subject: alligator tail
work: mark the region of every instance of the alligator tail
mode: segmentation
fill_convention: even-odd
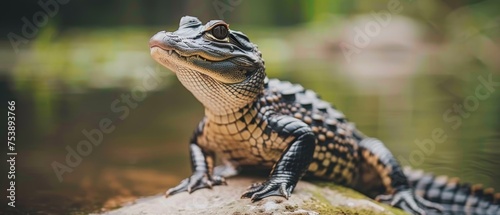
[[[414,170],[407,167],[404,172],[408,179],[416,194],[428,200],[442,205],[444,209],[443,214],[447,214],[488,215],[500,215],[500,193],[494,193],[493,188],[482,189],[482,185],[472,185],[465,183],[460,183],[458,178],[449,178],[446,176],[435,176],[429,173],[425,173],[420,170]]]

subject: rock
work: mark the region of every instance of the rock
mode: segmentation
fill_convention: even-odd
[[[248,199],[240,199],[241,195],[251,183],[263,181],[263,179],[250,178],[244,177],[237,177],[228,179],[228,186],[216,186],[212,189],[204,189],[196,191],[189,195],[187,192],[177,194],[166,198],[162,195],[154,196],[141,199],[130,205],[104,213],[105,215],[140,214],[160,214],[171,215],[176,214],[199,215],[197,214],[212,215],[228,214],[235,215],[274,214],[305,215],[328,214],[390,214],[399,215],[405,214],[404,212],[376,202],[350,189],[323,182],[318,185],[303,181],[299,182],[291,197],[287,200],[281,197],[270,197],[253,203]]]

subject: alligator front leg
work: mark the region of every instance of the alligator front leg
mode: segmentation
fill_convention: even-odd
[[[282,196],[288,199],[295,187],[297,183],[307,170],[307,168],[312,160],[315,146],[315,137],[308,125],[294,118],[285,116],[280,116],[269,120],[269,126],[282,137],[288,137],[291,135],[295,137],[293,141],[288,146],[277,163],[275,163],[268,180],[262,183],[253,184],[242,196],[242,198],[251,198],[252,201],[256,201],[271,196]]]
[[[221,176],[213,175],[213,168],[215,160],[215,154],[212,152],[205,151],[195,142],[196,138],[200,132],[199,128],[195,133],[190,145],[190,152],[191,164],[193,173],[192,176],[181,181],[181,183],[175,187],[170,189],[166,193],[167,197],[178,193],[186,191],[190,193],[194,192],[196,190],[204,188],[210,188],[213,186],[226,184],[225,179]]]

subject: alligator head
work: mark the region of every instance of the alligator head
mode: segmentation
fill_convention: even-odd
[[[161,64],[174,72],[183,85],[210,111],[215,114],[228,114],[254,101],[263,89],[265,76],[264,67],[264,62],[256,46],[241,32],[230,30],[228,24],[221,20],[213,20],[203,25],[196,17],[185,16],[180,20],[179,29],[173,32],[160,31],[150,39],[149,44],[152,57]]]

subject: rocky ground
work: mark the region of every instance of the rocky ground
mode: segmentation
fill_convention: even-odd
[[[257,182],[264,179],[237,177],[228,179],[228,186],[216,186],[212,190],[208,189],[199,190],[191,194],[186,193],[182,193],[166,198],[160,195],[143,198],[121,208],[103,213],[107,215],[136,214],[163,214],[167,215],[180,214],[196,215],[201,214],[207,215],[218,214],[245,215],[266,214],[313,215],[320,214],[335,215],[364,214],[362,215],[389,214],[400,215],[405,214],[404,212],[376,202],[350,189],[339,186],[323,183],[315,184],[303,181],[299,182],[292,196],[287,200],[281,197],[272,197],[253,203],[248,199],[240,199],[241,195],[251,183]]]

